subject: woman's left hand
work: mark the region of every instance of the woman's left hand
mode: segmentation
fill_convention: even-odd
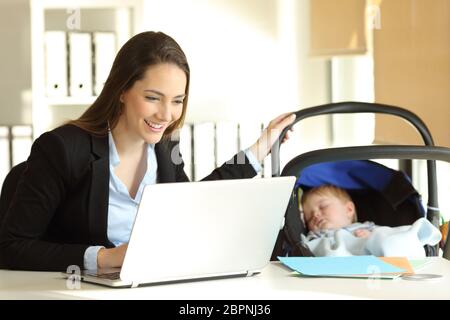
[[[265,128],[260,137],[249,149],[258,160],[261,163],[270,152],[272,146],[279,137],[282,131],[288,126],[294,122],[295,118],[295,114],[291,113],[286,113],[281,115],[270,121],[269,125]],[[293,131],[292,127],[286,134],[282,142],[283,143],[289,139],[289,134]]]

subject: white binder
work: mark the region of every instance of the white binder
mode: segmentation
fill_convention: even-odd
[[[207,122],[209,123],[194,124],[194,162],[195,175],[194,179],[197,181],[203,178],[212,172],[216,166],[215,159],[215,132],[215,128],[214,123]]]
[[[32,143],[32,130],[31,126],[22,126],[12,126],[12,157],[13,161],[12,165],[14,166],[26,160],[30,154]]]
[[[239,125],[239,134],[240,148],[243,150],[250,147],[251,145],[255,143],[260,136],[262,131],[262,125],[261,123],[256,121],[252,122],[246,121],[248,122],[241,122]]]
[[[68,33],[69,43],[69,59],[70,81],[70,95],[74,97],[84,97],[93,95],[92,72],[92,60],[91,37],[91,33],[73,32]]]
[[[68,95],[67,57],[67,50],[66,33],[63,31],[46,31],[44,36],[45,48],[45,72],[46,94],[49,97],[64,97]]]
[[[1,154],[0,161],[0,188],[1,188],[4,180],[10,169],[9,156],[10,158],[9,145],[9,136],[8,127],[4,126],[0,126],[0,156]]]
[[[239,132],[240,150],[244,150],[254,144],[260,136],[262,131],[262,123],[255,121],[251,122],[249,121],[239,123]],[[261,172],[256,176],[260,177],[264,174]],[[266,163],[262,162],[263,170]]]
[[[184,124],[180,131],[180,143],[179,143],[181,155],[184,162],[184,170],[189,179],[191,180],[193,179],[192,172],[192,136],[191,127],[193,127],[189,124]]]
[[[238,151],[238,132],[237,123],[231,122],[226,122],[224,121],[216,123],[216,156],[217,158],[216,162],[218,166],[220,166],[227,161],[229,161]]]
[[[112,32],[96,32],[93,34],[94,52],[94,73],[95,77],[94,82],[94,91],[95,95],[99,95],[101,92],[109,74],[115,57],[116,51],[116,35]]]

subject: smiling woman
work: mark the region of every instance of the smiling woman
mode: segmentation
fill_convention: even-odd
[[[182,126],[185,117],[189,92],[190,70],[184,53],[175,40],[161,32],[144,32],[133,37],[120,49],[104,87],[98,98],[81,117],[42,135],[35,141],[0,230],[0,267],[6,268],[32,270],[58,270],[65,271],[67,267],[75,265],[81,268],[90,269],[121,266],[123,261],[137,209],[145,185],[166,182],[184,182],[189,181],[183,169],[184,165],[176,142],[170,139],[172,132]],[[261,169],[259,164],[270,151],[272,144],[278,139],[279,133],[296,119],[289,114],[283,114],[273,120],[255,143],[215,170],[202,180],[251,178]],[[160,199],[167,202],[173,199]]]

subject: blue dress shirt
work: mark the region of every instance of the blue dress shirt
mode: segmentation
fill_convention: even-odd
[[[128,243],[140,200],[143,192],[144,186],[150,184],[155,184],[157,181],[157,163],[155,150],[153,144],[148,144],[147,153],[147,170],[139,186],[138,190],[134,199],[130,196],[127,188],[116,175],[114,170],[120,163],[120,159],[111,133],[110,131],[108,136],[109,146],[110,173],[109,190],[108,219],[107,233],[108,239],[116,246]],[[84,258],[84,269],[93,270],[97,269],[97,259],[98,251],[104,246],[91,246],[85,251]],[[256,172],[262,171],[261,165],[249,149],[245,149],[245,154]]]

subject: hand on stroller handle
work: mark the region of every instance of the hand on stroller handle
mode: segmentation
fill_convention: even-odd
[[[413,126],[420,133],[425,145],[431,146],[435,144],[428,128],[424,122],[414,113],[406,109],[394,106],[384,104],[363,102],[348,101],[346,102],[342,102],[326,104],[313,107],[306,108],[293,112],[296,116],[295,121],[290,126],[286,127],[280,135],[280,139],[284,139],[284,134],[294,125],[301,120],[307,118],[321,115],[338,114],[347,114],[368,113],[387,114],[402,118]]]
[[[250,147],[250,151],[255,155],[259,162],[262,162],[266,156],[270,153],[271,149],[275,142],[279,140],[281,134],[283,131],[283,138],[281,143],[283,143],[289,139],[289,132],[293,131],[292,126],[296,117],[294,113],[285,113],[280,115],[271,121],[268,126],[264,129],[259,139]]]

